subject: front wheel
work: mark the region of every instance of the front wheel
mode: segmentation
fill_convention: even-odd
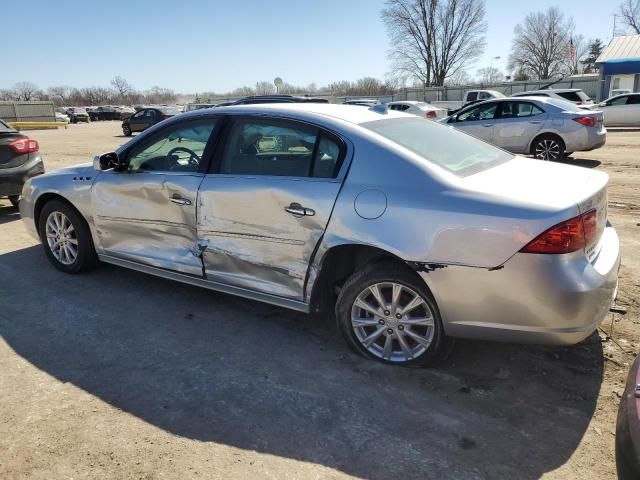
[[[419,277],[405,266],[388,263],[374,263],[355,273],[347,280],[342,289],[336,305],[336,315],[339,329],[350,346],[363,355],[385,363],[397,365],[426,365],[435,363],[446,351],[445,345],[451,341],[445,337],[439,312],[431,295]]]
[[[127,125],[126,125],[122,127],[123,133],[126,136],[130,136],[132,135],[132,131],[130,127]]]
[[[560,138],[555,135],[547,134],[539,137],[533,142],[532,149],[532,154],[538,159],[548,161],[552,161],[561,160],[565,154],[565,149],[564,144]]]
[[[86,223],[79,213],[67,204],[58,200],[52,200],[44,205],[39,218],[39,231],[42,243],[49,261],[58,269],[67,273],[78,273],[94,267],[98,262],[90,232]]]

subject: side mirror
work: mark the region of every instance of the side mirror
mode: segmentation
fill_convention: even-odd
[[[123,161],[119,157],[117,153],[113,152],[109,152],[95,157],[94,159],[93,166],[95,170],[102,171],[111,169],[118,170],[122,169],[125,165]]]

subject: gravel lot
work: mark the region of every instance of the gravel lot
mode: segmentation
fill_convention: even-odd
[[[640,130],[610,131],[606,147],[566,161],[610,173],[610,217],[621,237],[624,254],[618,303],[629,308],[626,316],[610,315],[597,333],[578,346],[562,348],[460,341],[446,365],[430,370],[385,367],[350,353],[331,324],[316,318],[110,266],[76,277],[52,269],[38,244],[26,233],[16,211],[0,199],[0,479],[134,478],[138,479],[239,478],[296,478],[537,479],[615,479],[614,444],[615,416],[627,369],[640,342]],[[67,130],[30,132],[40,143],[48,170],[91,160],[94,153],[108,151],[124,142],[118,121],[73,125]],[[613,328],[615,342],[606,338]]]

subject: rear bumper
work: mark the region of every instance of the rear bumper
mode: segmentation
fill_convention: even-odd
[[[24,164],[17,167],[2,169],[0,169],[0,197],[9,196],[20,195],[24,184],[31,177],[44,173],[44,166],[40,155],[36,155]]]
[[[583,128],[565,137],[566,151],[570,152],[579,151],[590,151],[604,146],[606,142],[607,133],[605,128],[598,129],[592,128]]]
[[[578,343],[592,333],[606,316],[617,292],[617,276],[620,263],[619,239],[613,227],[608,226],[603,233],[602,247],[597,257],[590,263],[582,252],[563,255],[516,254],[499,270],[454,266],[449,266],[421,275],[433,293],[441,313],[446,334],[457,337],[513,342],[569,345]]]

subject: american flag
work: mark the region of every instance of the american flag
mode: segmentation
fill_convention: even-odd
[[[576,51],[574,43],[572,38],[571,37],[568,46],[568,54],[569,60],[573,62],[574,61],[576,60]]]

